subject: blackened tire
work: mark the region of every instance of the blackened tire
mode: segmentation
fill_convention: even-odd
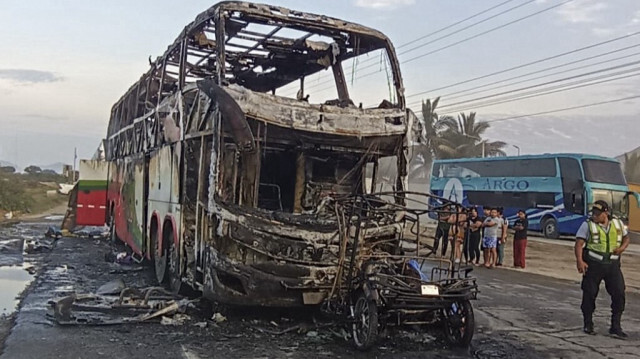
[[[182,293],[184,287],[182,283],[180,266],[181,264],[180,258],[180,254],[178,248],[175,244],[175,242],[172,237],[168,244],[168,256],[169,264],[167,269],[168,273],[168,282],[169,288],[173,293],[177,294]]]
[[[475,320],[472,306],[469,300],[453,302],[449,307],[445,308],[442,313],[443,317],[445,334],[447,340],[453,347],[466,348],[470,345],[475,329]]]
[[[356,298],[354,306],[354,321],[352,327],[352,333],[355,346],[357,349],[362,351],[367,350],[376,342],[379,330],[377,303],[373,300],[368,298],[362,290]]]
[[[167,279],[167,249],[165,245],[160,252],[159,247],[158,231],[156,226],[152,225],[150,233],[150,238],[151,242],[150,245],[152,253],[154,264],[154,268],[156,279],[159,284],[164,284]]]

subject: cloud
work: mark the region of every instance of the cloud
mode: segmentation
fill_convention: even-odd
[[[67,117],[55,116],[39,114],[32,113],[28,113],[28,114],[17,115],[20,117],[26,118],[37,119],[53,121],[61,121],[68,120],[68,118]]]
[[[593,0],[581,0],[579,1],[574,1],[566,4],[560,7],[557,12],[563,19],[565,21],[572,23],[593,23],[598,22],[600,14],[609,6],[604,2],[600,2]]]
[[[28,69],[0,69],[0,79],[3,79],[22,84],[26,84],[45,83],[61,81],[64,79],[52,72]]]
[[[414,4],[416,0],[356,0],[354,4],[358,7],[368,8],[375,9],[390,9]]]
[[[592,31],[595,36],[602,37],[610,37],[614,35],[618,32],[618,28],[607,28],[596,27],[592,28]]]
[[[572,136],[569,135],[565,132],[554,129],[556,128],[550,127],[548,129],[551,133],[556,135],[565,139],[572,139]]]

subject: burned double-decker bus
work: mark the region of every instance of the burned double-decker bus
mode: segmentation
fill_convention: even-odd
[[[348,215],[337,209],[336,199],[346,195],[361,195],[382,191],[399,193],[405,189],[407,137],[412,117],[406,109],[398,60],[390,40],[379,31],[338,19],[271,6],[239,2],[222,2],[201,13],[180,35],[113,107],[105,146],[109,164],[108,215],[112,236],[128,244],[134,252],[153,263],[157,279],[177,290],[188,284],[215,301],[242,305],[293,306],[322,304],[344,284],[342,268],[351,253]],[[397,221],[367,232],[367,238],[390,238],[401,235],[401,215]],[[404,204],[404,195],[390,195],[389,202]]]

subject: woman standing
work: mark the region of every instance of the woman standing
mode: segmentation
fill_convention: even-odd
[[[518,218],[513,225],[515,230],[513,247],[514,259],[514,267],[519,268],[525,268],[525,254],[527,242],[527,237],[528,221],[527,216],[524,210],[520,210],[517,212]]]
[[[463,243],[467,233],[467,213],[466,209],[457,209],[457,213],[451,215],[450,218],[451,227],[450,230],[450,237],[453,242],[452,245],[454,249],[454,263],[461,263],[462,247]]]

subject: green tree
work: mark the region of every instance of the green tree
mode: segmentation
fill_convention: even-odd
[[[491,125],[485,121],[476,121],[476,113],[472,112],[467,115],[462,113],[456,118],[450,116],[446,116],[438,119],[437,127],[441,129],[438,133],[437,138],[432,142],[434,146],[433,151],[437,158],[454,158],[479,157],[505,156],[504,148],[507,143],[500,141],[489,141],[483,138],[484,133]]]
[[[39,167],[34,165],[30,165],[24,169],[24,172],[30,174],[41,173],[42,171],[43,170]]]
[[[449,116],[440,117],[436,111],[440,98],[428,99],[422,102],[422,119],[415,119],[416,128],[412,129],[416,140],[411,149],[409,165],[409,181],[420,182],[428,179],[428,173],[434,158],[441,159],[475,157],[488,156],[505,156],[504,148],[507,143],[500,141],[488,141],[482,138],[486,130],[490,127],[489,123],[482,121],[476,121],[476,115],[473,111],[468,115],[462,113],[456,118]]]
[[[628,182],[636,183],[640,183],[640,154],[637,153],[625,154],[624,169],[624,173],[625,177]]]
[[[417,120],[416,142],[412,147],[412,152],[410,158],[410,162],[409,179],[425,179],[429,177],[425,174],[431,166],[434,154],[434,148],[438,134],[437,128],[438,116],[436,112],[436,108],[439,101],[439,97],[432,101],[428,99],[422,102],[422,119]]]

